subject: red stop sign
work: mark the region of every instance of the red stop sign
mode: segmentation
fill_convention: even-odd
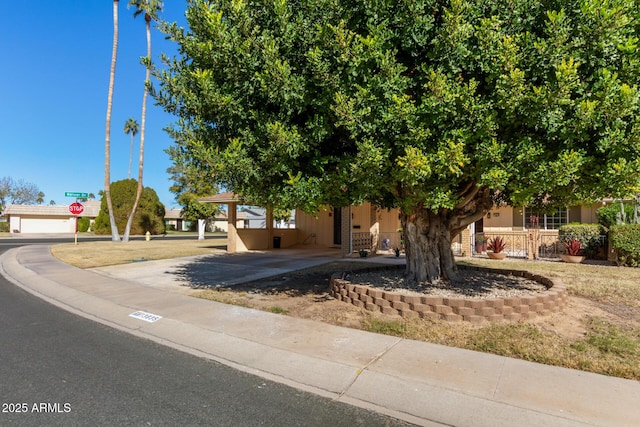
[[[69,210],[71,214],[75,215],[79,215],[84,211],[84,207],[81,203],[77,202],[76,202],[69,204]]]

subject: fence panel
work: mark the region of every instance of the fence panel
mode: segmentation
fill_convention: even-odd
[[[373,246],[373,234],[369,232],[361,232],[357,233],[353,233],[352,238],[353,250],[358,251],[362,250],[371,251]]]
[[[549,234],[542,234],[539,236],[538,247],[538,258],[559,258],[564,252],[564,247],[559,236],[556,234],[551,235]]]
[[[523,232],[490,232],[478,233],[472,236],[473,248],[473,254],[478,255],[487,251],[487,247],[489,240],[498,236],[502,237],[506,244],[505,252],[511,257],[520,257],[529,258],[530,247],[537,248],[537,258],[559,258],[564,252],[564,241],[570,236],[560,236],[555,232],[545,231],[535,232],[525,231]],[[603,249],[606,249],[607,241],[606,235],[598,236],[597,243],[593,243],[588,247],[583,248],[589,257],[602,256]]]
[[[557,258],[565,253],[564,242],[572,237],[568,235],[541,235],[540,238],[539,253],[539,257],[544,258]],[[583,245],[582,249],[588,258],[606,258],[607,239],[607,235],[600,235],[593,241]]]
[[[484,232],[475,236],[483,236],[484,241],[481,247],[483,251],[486,251],[490,239],[493,239],[499,236],[503,238],[506,245],[504,252],[511,257],[528,257],[528,248],[529,244],[528,235],[523,233],[505,232],[498,232],[494,233],[490,232]],[[474,246],[474,253],[478,253],[479,246],[478,243],[482,240],[478,237],[474,237],[474,242],[477,242]]]

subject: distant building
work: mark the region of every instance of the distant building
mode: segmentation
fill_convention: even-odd
[[[39,233],[74,233],[76,224],[75,217],[69,211],[69,205],[57,205],[53,206],[43,205],[22,205],[13,204],[6,206],[2,213],[9,223],[9,232],[14,233],[30,234]],[[100,207],[100,201],[89,201],[83,202],[84,210],[78,217],[87,217],[93,222],[99,213]]]
[[[58,205],[54,206],[44,205],[21,205],[13,204],[5,207],[2,213],[2,220],[9,224],[8,230],[12,233],[29,234],[46,234],[75,233],[75,218],[69,211],[69,205]],[[180,231],[186,231],[190,229],[192,223],[182,218],[180,209],[169,209],[165,207],[165,222],[167,229],[171,228]],[[90,200],[83,203],[84,211],[78,217],[88,217],[93,224],[100,211],[100,201]],[[229,228],[226,212],[221,212],[214,220],[209,222],[208,227],[209,231],[225,231]]]

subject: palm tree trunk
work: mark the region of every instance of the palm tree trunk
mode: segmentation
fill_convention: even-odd
[[[142,105],[140,132],[139,166],[138,183],[136,195],[127,223],[123,240],[128,242],[131,227],[143,189],[143,174],[144,152],[146,113],[146,105],[148,94],[148,86],[150,78],[150,64],[146,63],[146,70],[145,81]],[[149,15],[145,13],[147,46],[147,58],[149,62],[151,59],[151,40],[150,23],[151,19]]]
[[[131,175],[132,160],[133,152],[134,136],[132,132],[130,135],[130,155],[128,171],[128,179],[130,179]]]
[[[116,242],[121,240],[118,231],[114,215],[113,207],[110,190],[110,143],[111,117],[113,96],[116,66],[118,43],[118,0],[113,0],[113,17],[114,29],[112,51],[112,58],[111,62],[106,119],[105,154],[105,166],[104,189],[104,193],[107,203],[112,234],[112,241]]]

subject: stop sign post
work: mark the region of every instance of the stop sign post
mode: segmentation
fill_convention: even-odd
[[[84,211],[84,207],[82,203],[76,202],[74,202],[69,205],[69,212],[75,216],[75,244],[77,245],[78,222],[78,215],[79,215]]]
[[[71,214],[76,215],[76,216],[81,214],[84,210],[84,208],[83,204],[78,202],[74,202],[69,205],[69,210]]]

